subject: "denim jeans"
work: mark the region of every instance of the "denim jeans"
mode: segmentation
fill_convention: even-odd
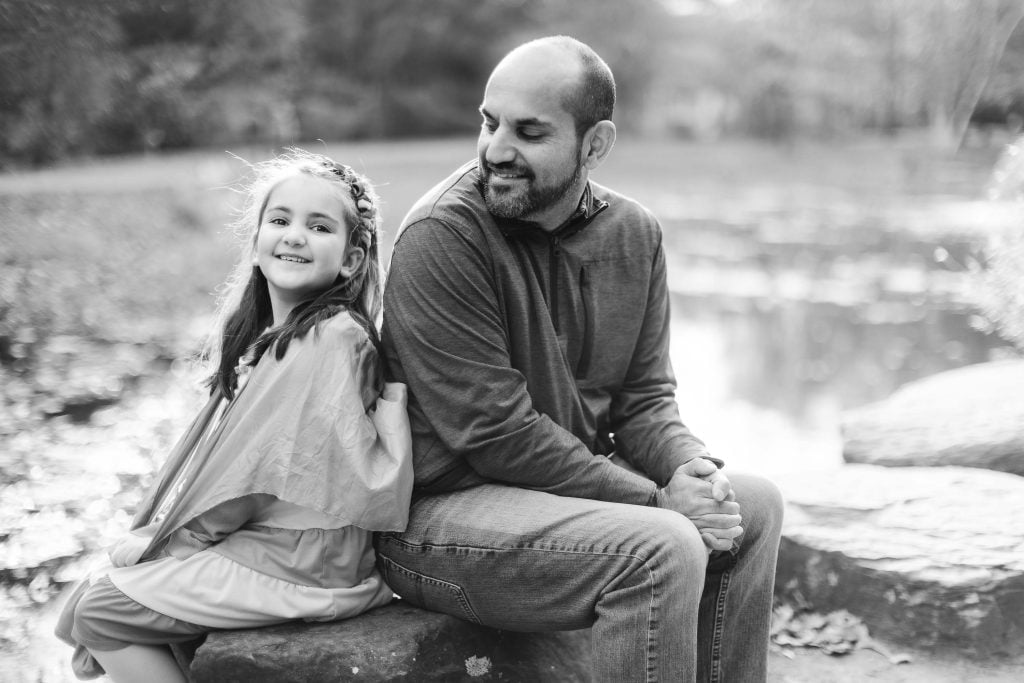
[[[408,530],[376,536],[379,567],[390,586],[409,603],[496,628],[520,631],[571,630],[592,627],[592,668],[595,681],[712,681],[730,683],[765,680],[773,587],[782,516],[782,499],[773,484],[759,477],[729,474],[743,518],[744,534],[735,550],[708,555],[695,526],[684,516],[662,509],[565,497],[498,484],[486,484],[455,492],[418,496],[412,506]]]

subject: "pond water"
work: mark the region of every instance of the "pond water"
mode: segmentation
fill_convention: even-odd
[[[840,463],[842,411],[885,398],[902,384],[934,373],[1011,354],[1009,344],[982,329],[985,323],[968,299],[972,279],[964,265],[977,250],[985,225],[966,231],[919,235],[892,224],[893,216],[837,234],[834,223],[819,226],[815,234],[765,238],[766,223],[753,219],[737,222],[679,220],[666,222],[666,241],[673,298],[672,356],[679,386],[677,395],[684,421],[707,442],[713,453],[735,466],[769,474],[781,466],[826,467]],[[953,202],[935,202],[930,206],[939,217]],[[996,217],[980,215],[998,229]],[[988,211],[987,204],[977,203],[979,213]]]

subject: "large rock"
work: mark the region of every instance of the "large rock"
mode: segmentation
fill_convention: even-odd
[[[352,619],[323,624],[295,623],[261,629],[215,633],[197,650],[190,671],[196,683],[334,683],[346,681],[566,681],[589,681],[589,630],[538,634],[524,634],[485,628],[442,614],[427,612],[397,601]]]
[[[846,461],[892,466],[925,465],[952,465],[984,468],[1024,475],[1024,360],[1009,360],[974,365],[940,373],[903,386],[885,400],[849,411],[843,417],[843,456]]]
[[[833,470],[780,474],[778,479],[788,503],[776,584],[777,593],[805,599],[817,612],[845,609],[862,618],[874,634],[895,643],[927,649],[952,650],[968,656],[1017,655],[1024,653],[1024,477],[967,468],[883,468],[867,465],[847,465]]]

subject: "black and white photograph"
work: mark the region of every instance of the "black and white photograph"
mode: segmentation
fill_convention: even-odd
[[[0,0],[0,683],[327,683],[360,681],[550,683],[1018,683],[1024,679],[1024,0]]]

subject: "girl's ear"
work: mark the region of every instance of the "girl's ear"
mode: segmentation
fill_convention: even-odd
[[[345,277],[349,278],[358,271],[361,267],[365,258],[365,253],[364,248],[349,246],[346,251],[340,270],[340,274]]]

